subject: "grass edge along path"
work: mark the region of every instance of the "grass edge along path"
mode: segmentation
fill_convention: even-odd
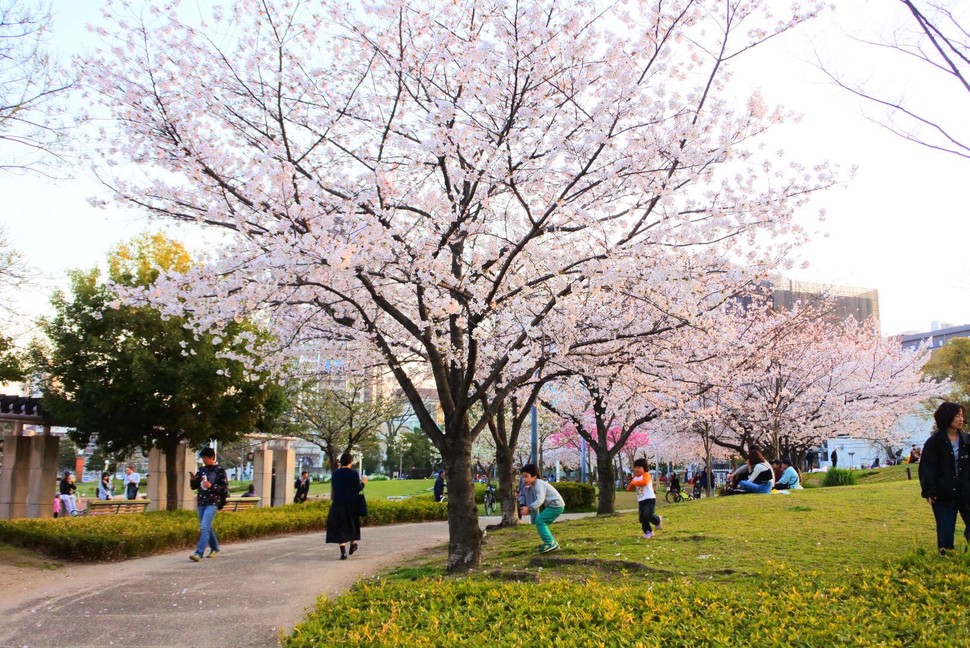
[[[123,560],[193,547],[198,539],[198,520],[196,511],[181,510],[122,515],[80,517],[61,519],[34,519],[0,520],[0,542],[36,551],[58,559],[81,562]],[[320,531],[326,528],[329,500],[309,503],[217,514],[213,527],[222,543],[293,533]],[[427,499],[413,499],[401,501],[368,501],[369,515],[361,520],[363,527],[447,519],[446,506]]]

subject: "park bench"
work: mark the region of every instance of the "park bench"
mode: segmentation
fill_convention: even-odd
[[[232,512],[257,508],[261,498],[255,497],[230,497],[225,500],[227,501],[222,511]]]
[[[106,515],[136,513],[144,513],[150,502],[146,499],[137,499],[133,500],[121,499],[104,500],[92,499],[87,502],[86,515]]]

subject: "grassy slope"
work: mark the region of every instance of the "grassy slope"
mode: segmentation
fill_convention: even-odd
[[[917,481],[906,481],[904,469],[901,480],[862,479],[859,486],[805,489],[790,495],[748,495],[657,506],[665,525],[652,540],[642,540],[635,513],[557,522],[552,529],[563,549],[542,557],[533,553],[539,538],[528,524],[487,534],[481,569],[457,579],[444,575],[445,547],[380,580],[367,582],[335,601],[324,600],[283,643],[289,648],[320,645],[402,646],[477,645],[512,646],[551,645],[600,646],[669,645],[758,646],[937,646],[970,645],[970,562],[965,555],[936,557],[933,513],[920,497]]]
[[[589,518],[556,523],[552,530],[563,548],[549,559],[582,558],[604,561],[630,561],[651,567],[659,577],[686,577],[732,581],[755,579],[771,565],[785,565],[805,574],[836,575],[848,568],[875,566],[920,547],[931,550],[935,547],[934,521],[930,509],[920,498],[916,480],[875,483],[851,487],[807,489],[786,495],[720,497],[672,505],[659,501],[658,511],[664,518],[664,527],[652,540],[643,540],[634,512],[603,518]],[[483,550],[482,572],[494,571],[539,572],[540,567],[531,564],[538,539],[534,528],[528,525],[490,532]],[[590,573],[590,565],[572,566],[551,563],[540,566],[544,577],[553,573],[571,577]],[[423,574],[440,574],[444,559],[444,548],[423,562]],[[608,566],[603,569],[608,574],[614,569]],[[413,568],[403,575],[414,576]]]

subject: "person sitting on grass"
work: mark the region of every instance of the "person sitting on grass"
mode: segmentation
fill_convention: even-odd
[[[742,480],[738,483],[738,488],[747,493],[765,494],[770,493],[774,484],[774,480],[772,468],[761,452],[754,448],[746,461],[749,469],[749,474],[747,478]]]
[[[780,461],[783,468],[782,476],[777,479],[774,488],[777,490],[790,490],[802,488],[799,482],[799,476],[797,471],[793,466],[790,458],[785,458]]]
[[[522,481],[527,488],[531,489],[532,501],[526,505],[520,506],[520,514],[524,516],[533,512],[538,514],[535,519],[535,525],[542,542],[537,551],[542,554],[558,550],[560,547],[549,530],[549,525],[563,513],[566,504],[558,491],[547,482],[539,478],[539,473],[536,464],[527,464],[520,469]]]
[[[634,460],[633,469],[633,477],[626,487],[627,491],[636,491],[638,504],[639,518],[643,533],[643,539],[651,539],[654,535],[651,524],[655,525],[658,530],[661,528],[662,518],[655,514],[656,497],[652,482],[652,478],[648,470],[648,462],[644,457]]]
[[[722,489],[720,494],[725,495],[742,494],[746,491],[740,490],[739,483],[748,477],[749,473],[749,467],[746,462],[727,475],[725,485]]]

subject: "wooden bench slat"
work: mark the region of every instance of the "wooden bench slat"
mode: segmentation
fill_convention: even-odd
[[[230,497],[226,499],[226,504],[222,511],[233,512],[257,508],[261,498],[255,497]]]
[[[105,515],[116,514],[139,513],[144,513],[150,502],[147,500],[129,500],[123,499],[101,500],[95,500],[88,500],[87,507],[87,513],[90,515]]]

